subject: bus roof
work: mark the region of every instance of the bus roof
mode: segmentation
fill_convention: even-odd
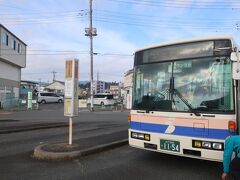
[[[231,40],[233,47],[237,46],[236,45],[236,44],[232,37],[231,36],[223,35],[221,36],[215,36],[199,37],[195,38],[183,39],[175,41],[172,41],[161,43],[157,45],[148,46],[144,48],[138,49],[135,51],[135,53],[140,51],[149,49],[162,47],[167,46],[179,44],[181,44],[195,42],[201,41],[214,40],[228,39]]]

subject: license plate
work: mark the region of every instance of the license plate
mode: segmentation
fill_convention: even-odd
[[[179,141],[175,141],[160,139],[160,149],[170,151],[176,152],[180,152],[180,143]]]

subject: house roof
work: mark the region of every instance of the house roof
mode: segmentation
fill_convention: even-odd
[[[46,87],[50,86],[55,83],[59,83],[64,86],[65,84],[65,82],[59,81],[55,81],[45,86]]]
[[[37,82],[26,80],[21,80],[21,84],[25,84],[23,83],[30,84],[39,84]]]

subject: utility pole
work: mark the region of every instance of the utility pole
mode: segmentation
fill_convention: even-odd
[[[53,74],[53,83],[55,80],[55,74],[58,73],[54,71],[50,72]]]
[[[97,93],[100,93],[100,87],[99,76],[99,72],[97,72],[97,76],[96,87]]]
[[[85,28],[85,36],[89,36],[90,40],[90,88],[91,104],[91,111],[95,110],[93,108],[93,36],[97,36],[97,32],[96,28],[93,28],[92,25],[92,0],[89,0],[90,9],[89,12],[89,26],[90,24],[89,28]]]
[[[39,87],[41,87],[41,78],[39,78]]]

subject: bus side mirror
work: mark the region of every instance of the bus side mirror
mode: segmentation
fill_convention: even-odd
[[[233,62],[232,67],[232,78],[235,80],[240,80],[240,69],[239,62]]]
[[[240,80],[240,66],[239,57],[239,53],[237,50],[236,52],[232,52],[231,54],[232,68],[232,78],[235,80]]]
[[[237,60],[237,52],[232,52],[231,55],[230,59],[232,60],[230,61],[236,62]]]

